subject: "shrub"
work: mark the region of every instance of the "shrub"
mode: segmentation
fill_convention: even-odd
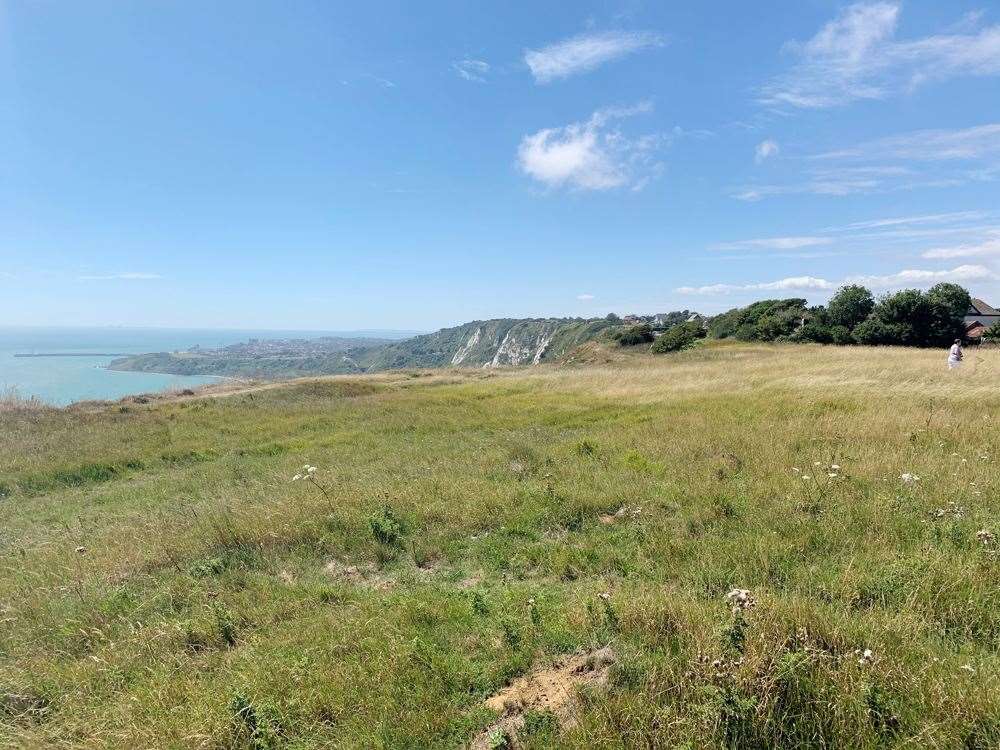
[[[868,345],[877,345],[899,343],[898,339],[900,332],[897,327],[877,318],[872,317],[859,324],[852,334],[857,343]]]
[[[392,508],[386,505],[370,517],[369,522],[370,528],[375,540],[386,547],[401,549],[406,530],[404,523],[397,517]]]
[[[982,335],[982,341],[993,343],[1000,343],[1000,322],[997,322],[985,330]]]
[[[714,338],[735,338],[747,341],[771,341],[792,335],[807,315],[806,300],[798,297],[780,300],[763,300],[752,304],[745,308],[736,308],[713,318],[709,325],[709,335]]]
[[[612,336],[621,346],[632,346],[652,342],[654,337],[650,326],[646,324],[640,324],[626,327],[613,333]]]
[[[820,307],[810,309],[804,323],[797,328],[789,338],[794,341],[828,344],[833,342],[833,337],[826,310]]]
[[[673,326],[655,340],[651,350],[655,353],[665,353],[684,350],[694,345],[698,339],[705,337],[706,332],[700,323],[690,322]]]
[[[275,711],[269,706],[262,706],[257,704],[252,700],[241,694],[236,694],[230,702],[229,706],[233,721],[234,734],[240,739],[245,739],[252,750],[269,750],[281,746],[281,728],[275,716]]]
[[[842,325],[835,325],[830,327],[830,333],[831,343],[839,345],[845,345],[857,343],[850,329]]]

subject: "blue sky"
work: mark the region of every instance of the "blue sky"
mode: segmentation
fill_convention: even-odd
[[[767,296],[801,296],[820,303],[844,280],[860,280],[879,292],[955,279],[995,304],[1000,302],[1000,10],[998,2],[838,2],[807,0],[769,3],[553,2],[253,2],[0,0],[0,323],[327,329],[388,328],[431,329],[476,318],[650,312],[687,308],[712,313]]]

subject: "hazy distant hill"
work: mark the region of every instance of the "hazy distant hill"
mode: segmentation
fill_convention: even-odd
[[[537,364],[561,356],[576,346],[599,337],[608,330],[622,325],[618,319],[547,318],[543,319],[500,319],[477,321],[400,341],[357,339],[327,339],[284,341],[254,341],[217,350],[146,354],[118,359],[111,363],[111,369],[191,375],[217,375],[268,378],[324,374],[360,373],[405,368],[430,368],[448,366],[493,367]]]
[[[364,371],[366,358],[369,352],[394,342],[389,339],[352,338],[344,337],[322,337],[315,339],[258,339],[217,349],[194,349],[181,352],[159,352],[126,357],[115,360],[109,365],[110,369],[188,375],[212,375],[261,378],[290,377],[318,374],[358,373]]]

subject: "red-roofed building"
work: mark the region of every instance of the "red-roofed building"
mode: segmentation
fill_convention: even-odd
[[[995,324],[1000,322],[1000,312],[979,298],[973,298],[969,309],[964,319],[965,327],[965,337],[971,341],[978,342],[985,331]]]

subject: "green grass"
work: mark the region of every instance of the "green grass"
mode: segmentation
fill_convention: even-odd
[[[304,381],[230,396],[58,410],[9,406],[0,419],[0,747],[459,747],[494,720],[482,702],[514,679],[569,652],[611,645],[618,657],[606,689],[585,692],[577,725],[557,732],[549,715],[530,715],[523,741],[530,747],[889,747],[996,748],[1000,742],[1000,562],[995,544],[976,540],[977,530],[1000,532],[996,466],[1000,355],[972,355],[966,372],[947,373],[940,353],[927,351],[720,345],[658,358],[634,353],[602,353],[592,364],[489,374],[473,371]],[[750,590],[755,606],[734,615],[724,597],[734,588]],[[304,464],[317,465],[316,482],[290,481]]]

